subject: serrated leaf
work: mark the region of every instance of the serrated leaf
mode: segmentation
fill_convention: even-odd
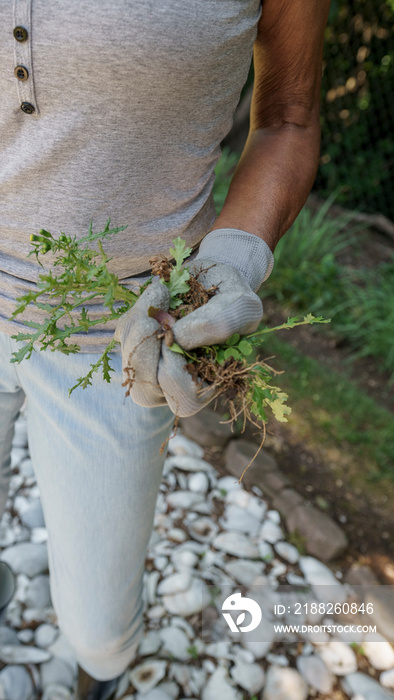
[[[13,357],[10,361],[12,363],[18,362],[19,364],[27,355],[27,359],[29,358],[31,354],[35,349],[32,345],[28,344],[22,348],[18,351],[12,353]]]
[[[269,402],[269,405],[276,419],[280,422],[287,422],[286,416],[291,414],[291,408],[284,403],[288,397],[284,392],[277,392],[277,398]]]
[[[182,264],[187,257],[191,254],[192,248],[186,246],[185,241],[179,236],[173,240],[174,248],[170,248],[169,251],[171,255],[176,261],[176,267],[179,269]]]
[[[304,315],[304,321],[307,323],[314,323],[312,322],[316,319],[315,318],[312,313],[308,313],[305,317]]]
[[[44,325],[37,322],[29,321],[24,321],[23,324],[29,327],[37,329],[39,329]]]
[[[113,367],[111,367],[107,353],[106,352],[103,356],[103,376],[104,380],[110,383],[110,376],[109,372],[114,371]]]
[[[178,269],[180,270],[174,268],[170,274],[170,279],[168,283],[165,283],[169,290],[170,294],[170,308],[175,308],[180,305],[182,301],[179,296],[189,291],[189,286],[188,281],[190,277],[190,272],[186,269]]]
[[[36,301],[35,303],[36,307],[46,311],[52,312],[53,311],[53,307],[52,305],[48,303],[40,302]]]
[[[188,281],[190,277],[190,273],[187,269],[175,270],[175,269],[171,271],[169,284],[170,294],[175,295],[184,293],[189,291]]]

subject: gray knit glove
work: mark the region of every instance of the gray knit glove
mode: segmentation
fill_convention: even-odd
[[[159,278],[155,278],[150,285],[146,288],[132,308],[120,317],[115,330],[114,339],[121,342],[123,378],[130,395],[136,404],[146,407],[152,407],[166,404],[166,399],[157,381],[157,371],[161,352],[162,340],[157,338],[157,334],[161,329],[160,324],[154,319],[148,316],[148,310],[150,305],[167,311],[169,308],[170,296],[168,288],[160,282]]]
[[[256,330],[263,315],[262,302],[255,292],[269,275],[273,266],[273,255],[267,244],[257,236],[235,229],[219,229],[209,233],[202,241],[198,254],[191,264],[185,263],[192,274],[199,272],[199,281],[207,288],[217,284],[219,290],[206,304],[176,322],[172,328],[175,341],[187,351],[200,346],[223,342],[234,333],[247,334]],[[205,382],[196,384],[187,369],[184,357],[171,351],[161,339],[155,338],[154,331],[160,329],[159,323],[146,315],[150,305],[165,310],[169,309],[169,296],[166,286],[156,280],[143,293],[133,308],[119,320],[115,336],[122,343],[123,369],[127,381],[127,366],[135,369],[135,378],[130,394],[135,402],[143,406],[156,406],[167,403],[175,414],[181,417],[189,416],[198,412],[216,396],[217,392]],[[140,338],[149,338],[142,342]]]

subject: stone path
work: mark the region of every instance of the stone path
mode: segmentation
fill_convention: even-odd
[[[325,562],[347,544],[339,530],[314,513],[304,513],[302,499],[279,473],[268,453],[260,453],[258,462],[247,472],[249,480],[239,485],[233,474],[240,475],[252,446],[233,440],[211,412],[201,412],[199,419],[188,419],[170,443],[158,499],[146,565],[144,593],[145,634],[136,659],[119,681],[117,698],[124,700],[173,700],[185,698],[207,700],[306,700],[310,698],[333,700],[394,700],[394,624],[387,607],[380,607],[380,622],[385,635],[378,642],[365,639],[355,646],[343,636],[283,633],[252,641],[246,635],[232,633],[221,612],[223,596],[238,592],[258,600],[259,587],[270,586],[274,592],[279,584],[305,584],[314,588],[318,599],[319,584],[329,584],[337,600],[344,600],[349,584]],[[0,558],[10,564],[17,577],[17,590],[0,627],[0,700],[70,700],[74,693],[77,663],[71,648],[59,629],[50,598],[45,524],[27,443],[25,410],[18,419],[12,452],[13,473],[6,511],[0,523]],[[230,473],[223,477],[206,459],[202,445],[222,445]],[[307,543],[308,554],[301,555],[285,533],[291,511]],[[307,624],[328,623],[323,614],[306,620]],[[355,584],[362,583],[362,575],[351,571]],[[267,602],[263,595],[259,602],[268,617]],[[200,444],[185,436],[191,433],[199,437]],[[256,485],[264,473],[264,490]]]

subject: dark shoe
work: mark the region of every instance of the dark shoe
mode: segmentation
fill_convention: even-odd
[[[78,674],[76,695],[74,700],[113,700],[115,696],[119,680],[123,674],[120,675],[116,678],[104,681],[100,681],[93,678],[78,665]]]
[[[0,624],[5,616],[5,612],[7,607],[11,600],[15,592],[16,586],[16,580],[14,575],[10,567],[5,562],[1,561],[0,564]]]

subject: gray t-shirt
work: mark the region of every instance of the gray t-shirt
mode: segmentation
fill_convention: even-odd
[[[220,156],[220,143],[232,126],[232,119],[249,67],[261,9],[260,0],[55,0],[0,0],[0,330],[10,335],[25,329],[22,320],[42,320],[44,313],[32,308],[13,322],[7,320],[15,307],[16,297],[35,287],[41,269],[33,256],[27,258],[30,234],[45,228],[57,237],[61,231],[80,237],[87,234],[91,220],[95,233],[103,229],[109,217],[113,226],[128,225],[127,229],[108,240],[104,247],[111,260],[110,267],[127,286],[133,287],[135,277],[148,270],[151,254],[166,254],[175,236],[182,236],[194,249],[215,221],[212,193],[214,168]],[[101,351],[113,336],[115,320],[78,336],[82,351]],[[88,309],[93,317],[102,311],[100,303]],[[52,260],[42,257],[42,261],[49,269]]]

